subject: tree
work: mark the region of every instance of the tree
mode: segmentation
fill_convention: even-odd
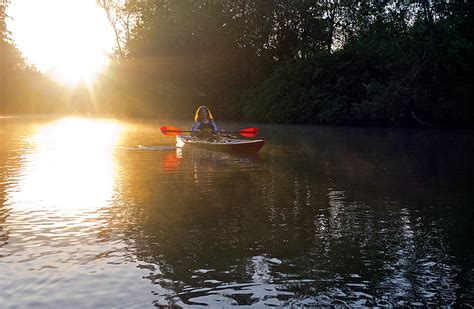
[[[103,96],[107,99],[120,92],[118,98],[129,97],[131,102],[125,109],[148,115],[152,112],[169,117],[189,115],[196,105],[207,104],[215,107],[216,113],[233,118],[283,122],[372,123],[411,124],[415,117],[437,123],[453,123],[460,119],[472,119],[472,108],[468,103],[473,95],[472,34],[472,3],[463,1],[444,2],[429,0],[414,2],[401,1],[297,0],[221,0],[153,1],[97,0],[108,12],[110,22],[115,25],[119,57],[110,71],[112,78],[106,83],[111,95]]]
[[[111,26],[114,31],[116,44],[116,53],[115,58],[124,58],[126,54],[124,47],[131,37],[132,29],[136,20],[136,15],[135,7],[138,1],[134,0],[96,0],[96,2],[104,11]]]

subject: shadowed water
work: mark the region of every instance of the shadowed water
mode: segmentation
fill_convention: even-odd
[[[441,131],[339,127],[258,126],[268,142],[257,156],[243,156],[200,150],[176,149],[173,139],[160,135],[159,126],[168,124],[189,127],[189,123],[70,118],[60,119],[16,118],[0,118],[0,307],[88,307],[137,308],[174,305],[182,307],[208,306],[221,308],[233,305],[256,308],[271,306],[389,306],[466,305],[474,303],[473,241],[473,171],[474,139],[472,132],[449,130]],[[227,124],[227,129],[239,129],[250,125]]]

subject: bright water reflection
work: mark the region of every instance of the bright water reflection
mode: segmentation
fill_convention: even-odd
[[[7,191],[7,203],[14,205],[14,210],[21,210],[25,211],[38,210],[38,204],[65,215],[69,214],[76,215],[83,211],[89,212],[106,205],[111,200],[114,187],[116,163],[113,156],[113,152],[122,130],[119,124],[111,122],[100,122],[75,118],[67,118],[55,122],[41,128],[25,141],[30,150],[22,155],[21,163],[22,167],[14,187]]]
[[[212,306],[220,308],[235,305],[244,307],[349,305],[354,306],[459,305],[472,303],[474,298],[472,224],[474,217],[472,208],[473,136],[466,132],[276,126],[260,127],[269,140],[259,155],[251,157],[175,148],[172,140],[161,135],[158,128],[165,123],[147,122],[121,122],[97,119],[33,120],[18,119],[0,121],[0,137],[3,144],[0,153],[0,280],[0,299],[5,306],[92,307],[137,308],[174,305],[182,307]]]
[[[117,295],[105,297],[103,293],[97,290],[98,286],[108,286],[113,292],[114,280],[136,278],[135,269],[128,270],[110,265],[120,265],[133,258],[123,237],[114,237],[110,227],[108,216],[116,187],[117,165],[114,155],[123,127],[115,121],[66,118],[29,127],[25,135],[17,137],[17,145],[5,144],[4,151],[13,146],[2,168],[3,202],[1,209],[0,244],[1,291],[2,307],[17,304],[24,306],[57,307],[111,305],[123,298],[126,304],[131,301],[119,296],[121,288],[116,288]],[[3,131],[2,137],[7,141],[10,134],[18,134],[22,127],[13,126],[7,132]]]

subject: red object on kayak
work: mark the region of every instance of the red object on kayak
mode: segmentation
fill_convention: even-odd
[[[257,135],[258,131],[258,129],[256,128],[245,128],[247,129],[240,130],[238,133],[244,137],[255,137]]]
[[[161,132],[165,135],[170,136],[176,136],[182,134],[183,131],[179,128],[171,126],[164,126],[160,128]]]
[[[177,142],[177,147],[190,147],[210,150],[217,151],[227,152],[246,153],[256,153],[262,148],[265,143],[265,139],[248,140],[244,140],[231,138],[223,138],[216,140],[202,139],[194,137],[188,136],[183,136],[179,135],[176,136]]]

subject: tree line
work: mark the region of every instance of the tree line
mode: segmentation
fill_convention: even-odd
[[[408,1],[290,0],[96,0],[103,9],[116,35],[116,48],[109,67],[93,85],[94,96],[100,113],[173,118],[189,118],[196,106],[207,105],[222,119],[287,123],[327,123],[413,125],[471,125],[473,118],[473,20],[474,5],[472,1],[456,0],[449,1],[431,0]],[[17,70],[28,76],[26,80],[38,73],[18,64],[22,62],[4,26],[5,13],[1,11],[2,53],[6,44],[14,57],[2,57],[2,87],[16,87],[4,84],[6,70]]]
[[[19,50],[16,47],[7,28],[7,15],[6,10],[9,0],[2,0],[0,3],[0,114],[33,113],[49,113],[66,112],[68,107],[64,105],[66,90],[61,87],[26,62]]]

